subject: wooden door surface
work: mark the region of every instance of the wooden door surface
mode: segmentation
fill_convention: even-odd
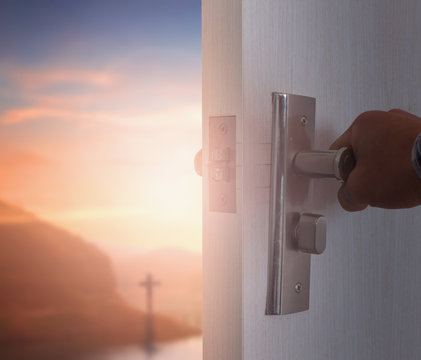
[[[312,257],[309,311],[284,316],[265,316],[267,278],[271,132],[272,116],[271,92],[277,91],[316,97],[316,148],[326,149],[352,122],[355,117],[365,110],[400,108],[421,116],[421,3],[416,0],[395,1],[391,0],[203,0],[203,245],[204,267],[204,360],[330,360],[345,359],[372,360],[419,359],[421,352],[421,208],[393,211],[372,208],[353,214],[343,211],[335,199],[339,184],[324,179],[314,183],[314,209],[328,218],[327,249],[322,255]],[[215,116],[235,116],[236,125],[235,178],[235,212],[210,211],[209,166],[209,118]]]

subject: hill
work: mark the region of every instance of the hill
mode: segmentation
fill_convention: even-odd
[[[3,352],[12,348],[45,344],[63,348],[84,347],[95,348],[134,343],[140,343],[145,340],[145,317],[144,313],[128,305],[116,292],[116,284],[109,258],[96,247],[86,242],[80,237],[40,220],[28,212],[0,201],[0,347]],[[157,316],[155,320],[156,340],[161,341],[169,341],[185,336],[196,334],[197,330],[164,316]],[[33,354],[31,359],[37,358]]]

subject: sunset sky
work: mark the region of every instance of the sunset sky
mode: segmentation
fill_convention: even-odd
[[[0,200],[21,206],[43,218],[99,243],[114,244],[141,249],[174,246],[201,251],[201,178],[193,172],[193,157],[201,146],[201,17],[200,0],[76,0],[0,1]]]

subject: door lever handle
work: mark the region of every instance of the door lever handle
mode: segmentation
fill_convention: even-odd
[[[202,158],[202,149],[200,149],[196,154],[194,158],[194,168],[197,174],[197,175],[202,176],[203,171]]]
[[[356,165],[355,155],[350,147],[344,147],[338,150],[316,151],[301,151],[296,154],[294,160],[294,167],[297,172],[315,178],[335,178],[342,182],[346,181],[350,173]]]
[[[346,181],[350,173],[356,165],[356,161],[352,149],[348,147],[343,147],[338,150],[318,151],[302,151],[297,153],[294,158],[293,165],[296,172],[314,178],[333,178],[343,182]],[[295,239],[299,250],[305,252],[313,254],[321,254],[325,250],[326,244],[326,217],[316,214],[301,214],[295,230]]]

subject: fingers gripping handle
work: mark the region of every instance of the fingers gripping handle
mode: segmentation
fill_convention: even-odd
[[[311,177],[322,178],[335,178],[340,181],[345,182],[349,175],[356,165],[356,161],[352,149],[348,147],[344,147],[338,150],[318,151],[305,151],[297,153],[294,160],[294,167],[296,171]]]

